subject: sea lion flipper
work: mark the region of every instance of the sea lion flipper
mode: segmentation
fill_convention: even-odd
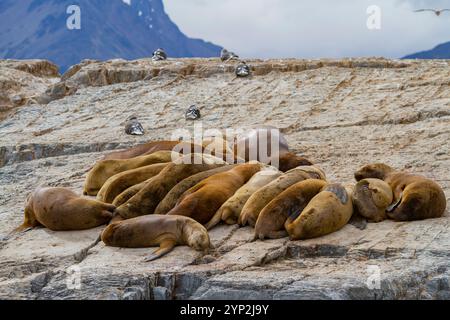
[[[261,240],[264,240],[264,238],[273,239],[279,239],[283,238],[288,237],[288,232],[285,230],[281,230],[277,231],[271,231],[265,234],[261,234],[256,236]]]
[[[364,230],[367,228],[367,219],[358,214],[353,214],[349,222],[349,224],[357,228],[357,229]]]
[[[401,193],[397,201],[396,201],[392,204],[386,209],[386,212],[390,213],[394,211],[400,204],[402,201],[403,197],[403,193]]]
[[[146,262],[150,262],[158,259],[172,251],[176,244],[176,242],[172,240],[167,240],[160,243],[160,248],[156,250],[151,254],[145,257],[144,261]]]
[[[206,229],[209,230],[211,229],[221,222],[222,218],[222,210],[219,209],[213,217],[205,226]]]

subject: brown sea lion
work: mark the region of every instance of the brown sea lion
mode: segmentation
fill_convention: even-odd
[[[159,164],[153,164],[148,166],[142,167],[135,169],[126,171],[115,175],[109,178],[102,187],[97,195],[97,200],[107,203],[112,203],[117,196],[121,193],[128,188],[147,180],[155,176],[161,172],[167,165],[167,163],[161,163]]]
[[[223,203],[233,196],[237,190],[241,187],[254,175],[262,169],[261,163],[249,163],[240,165],[228,171],[214,175],[202,181],[184,193],[177,204],[167,215],[177,215],[188,216],[192,218],[203,225],[208,223]]]
[[[158,205],[155,210],[155,214],[166,214],[175,207],[177,203],[181,197],[186,191],[207,178],[216,174],[228,171],[235,167],[237,165],[229,165],[202,172],[198,173],[187,178],[183,180],[171,189],[170,191]]]
[[[130,199],[142,189],[152,178],[150,178],[150,179],[135,185],[128,188],[120,194],[114,199],[113,204],[114,206],[118,207],[126,202]]]
[[[387,218],[386,211],[389,206],[393,201],[393,193],[391,188],[387,183],[382,180],[369,178],[361,180],[356,184],[352,197],[354,206],[357,212],[363,217],[372,222],[380,222]]]
[[[272,200],[278,195],[289,187],[301,181],[308,179],[317,179],[326,180],[325,173],[317,167],[313,166],[301,166],[296,168],[292,169],[281,176],[264,187],[255,192],[247,201],[243,208],[238,222],[241,226],[245,226],[247,224],[254,226],[262,209]]]
[[[97,201],[80,197],[71,190],[63,188],[40,188],[28,197],[24,215],[24,222],[15,232],[23,231],[41,225],[53,231],[63,231],[82,230],[94,228],[109,222],[113,216],[115,206]]]
[[[185,145],[186,151],[189,150],[189,153],[195,152],[194,145],[188,142],[178,141],[153,141],[148,143],[147,143],[136,146],[126,150],[113,152],[105,155],[102,160],[122,160],[134,158],[139,156],[148,155],[160,151],[171,151],[177,146],[181,144]],[[198,153],[202,150],[197,150]]]
[[[316,179],[307,179],[291,186],[277,196],[264,207],[259,215],[258,219],[255,226],[255,238],[262,240],[265,238],[275,239],[280,238],[287,237],[287,232],[285,229],[285,223],[289,223],[295,220],[298,216],[305,208],[311,200],[314,197],[327,185],[327,181]]]
[[[297,155],[289,151],[288,143],[284,135],[279,130],[279,129],[272,126],[258,126],[247,131],[243,134],[237,136],[235,140],[234,151],[237,156],[246,160],[247,161],[256,160],[271,165],[280,169],[281,171],[286,172],[299,166],[303,166],[312,165],[312,162],[305,158]]]
[[[404,221],[421,220],[431,218],[438,218],[444,215],[446,207],[446,200],[445,195],[441,187],[435,182],[422,176],[410,174],[405,172],[398,172],[388,165],[380,163],[366,165],[355,173],[355,178],[358,182],[363,179],[370,178],[380,179],[386,182],[392,189],[394,198],[394,202],[392,206],[387,209],[387,215],[392,219],[398,221]]]
[[[104,160],[97,162],[87,175],[84,187],[84,194],[87,195],[96,196],[103,185],[111,177],[122,172],[158,163],[167,163],[173,160],[173,152],[169,151],[160,151],[150,155],[137,157],[135,158],[123,160]]]
[[[116,209],[116,213],[120,214],[123,218],[128,219],[142,215],[153,214],[155,209],[173,187],[186,178],[198,173],[224,166],[226,163],[222,160],[214,157],[201,154],[194,154],[183,158],[190,158],[195,157],[194,163],[186,163],[187,161],[182,160],[171,163],[156,176],[149,181],[141,190],[125,203],[120,206]]]
[[[152,215],[147,215],[110,224],[103,232],[101,236],[102,241],[108,246],[131,248],[138,248],[158,246],[160,248],[145,258],[145,261],[152,261],[157,259],[172,251],[176,245],[187,245],[198,251],[206,251],[211,247],[210,240],[207,230],[200,224],[190,218],[182,216]]]
[[[353,214],[353,206],[351,196],[353,191],[352,188],[345,188],[339,184],[329,184],[323,188],[321,192],[314,197],[296,219],[285,225],[286,229],[289,234],[291,240],[295,240],[308,239],[323,236],[339,230],[349,222]]]
[[[214,216],[205,227],[209,230],[222,221],[230,225],[236,224],[243,208],[245,204],[253,193],[268,184],[282,175],[282,173],[273,167],[268,167],[257,173],[230,198],[221,206]]]

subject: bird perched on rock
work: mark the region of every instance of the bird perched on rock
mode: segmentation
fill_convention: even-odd
[[[142,125],[138,121],[136,116],[131,116],[133,117],[128,118],[125,126],[125,130],[126,134],[131,135],[143,135],[144,133],[144,129]]]
[[[152,60],[155,61],[162,61],[167,60],[167,55],[165,51],[162,49],[160,48],[153,52]]]
[[[436,16],[440,16],[443,12],[450,11],[450,9],[438,9],[440,10],[436,9],[421,9],[413,11],[416,12],[434,12]]]
[[[225,62],[228,61],[232,60],[239,59],[239,56],[237,55],[233,52],[228,51],[227,49],[223,49],[221,52],[221,60]]]
[[[201,118],[201,114],[199,108],[195,105],[191,105],[193,106],[190,106],[185,115],[187,120],[196,120]]]
[[[241,61],[237,66],[235,72],[236,76],[239,77],[246,77],[250,75],[250,67],[245,63],[247,62]]]

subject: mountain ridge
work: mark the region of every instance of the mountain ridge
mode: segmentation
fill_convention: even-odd
[[[199,39],[193,39],[186,36],[170,18],[165,11],[162,0],[133,0],[129,1],[117,0],[110,1],[102,0],[91,1],[87,0],[23,0],[19,1],[3,0],[0,6],[0,31],[0,51],[0,58],[19,59],[47,59],[57,64],[63,72],[73,65],[84,59],[106,60],[117,58],[132,60],[151,56],[152,52],[159,47],[165,48],[170,57],[210,57],[219,55],[221,47]],[[69,5],[79,5],[81,13],[81,30],[69,30],[65,24],[70,15],[66,12]]]
[[[403,59],[450,59],[450,42],[445,42],[434,47],[433,49],[422,51],[408,55],[402,58]]]

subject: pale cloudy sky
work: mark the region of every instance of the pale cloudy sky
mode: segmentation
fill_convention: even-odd
[[[450,12],[444,13],[440,18],[431,13],[412,13],[415,8],[450,8],[450,0],[296,0],[164,0],[166,10],[182,31],[191,37],[201,38],[214,42],[239,53],[242,57],[327,57],[372,56],[401,57],[407,54],[429,49],[440,43],[450,41]],[[371,4],[381,7],[381,30],[369,30],[366,25],[369,16],[366,11]]]

